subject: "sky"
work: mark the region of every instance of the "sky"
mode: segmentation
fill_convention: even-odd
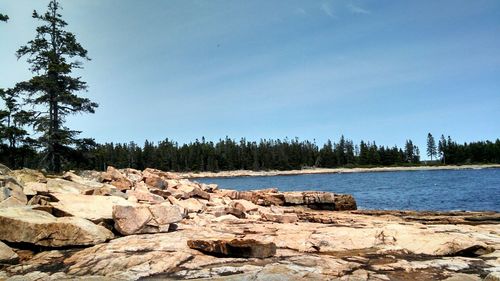
[[[316,141],[320,146],[328,139],[337,140],[342,134],[356,142],[361,140],[376,141],[378,145],[403,146],[406,139],[412,139],[424,152],[427,133],[432,133],[436,138],[443,134],[461,142],[500,138],[500,0],[361,1],[334,0],[328,1],[168,0],[61,0],[63,17],[68,23],[67,29],[76,34],[78,40],[87,49],[92,60],[84,64],[84,69],[76,72],[89,86],[88,92],[80,93],[101,105],[95,113],[68,117],[68,127],[83,131],[81,136],[94,138],[99,142],[159,141],[168,138],[184,143],[203,137],[215,141],[226,136],[249,139],[297,137]],[[10,16],[9,23],[0,23],[0,87],[9,87],[32,76],[24,59],[16,60],[15,51],[34,37],[37,24],[31,17],[32,10],[44,11],[49,0],[0,0],[0,12]]]

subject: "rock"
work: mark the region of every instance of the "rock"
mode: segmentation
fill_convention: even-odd
[[[260,212],[262,220],[280,223],[294,223],[298,221],[298,217],[297,214],[293,213],[280,213],[272,212],[262,211]]]
[[[216,184],[205,184],[203,182],[200,186],[202,190],[207,192],[212,193],[218,189],[218,185]]]
[[[460,273],[456,273],[452,275],[452,276],[445,279],[442,281],[479,281],[483,280],[477,275],[475,275]],[[500,281],[500,279],[498,280],[499,281]]]
[[[180,207],[168,204],[169,203],[162,203],[164,204],[154,205],[148,207],[152,214],[154,219],[157,224],[162,225],[170,224],[180,222],[186,215],[182,211]]]
[[[66,193],[55,193],[50,195],[55,198],[58,202],[51,202],[50,205],[54,208],[70,216],[84,218],[96,222],[100,222],[104,220],[111,220],[113,217],[113,206],[118,205],[130,206],[134,205],[122,197],[112,196],[86,195]]]
[[[286,205],[304,205],[304,197],[303,192],[284,192],[284,201]]]
[[[24,189],[23,189],[25,194],[31,196],[37,195],[39,193],[48,193],[49,191],[46,183],[36,182],[28,182],[24,184]]]
[[[1,208],[26,205],[28,201],[26,196],[23,192],[23,188],[20,184],[15,178],[8,176],[0,176],[0,208]]]
[[[85,179],[82,177],[77,175],[70,171],[67,172],[62,175],[62,179],[63,179],[94,188],[99,188],[103,187],[103,184],[95,181]]]
[[[72,277],[94,275],[105,276],[109,278],[116,278],[120,280],[136,280],[140,278],[158,274],[166,274],[176,270],[178,266],[193,258],[186,245],[186,239],[175,233],[148,234],[127,236],[113,240],[108,243],[97,245],[93,247],[81,250],[64,260],[64,265],[68,267],[67,274]]]
[[[243,212],[246,212],[257,211],[259,207],[251,202],[247,200],[239,199],[241,200],[234,200],[229,204],[234,208],[239,209]]]
[[[179,180],[180,178],[180,177],[173,173],[162,171],[157,169],[147,168],[142,172],[144,173],[148,173],[156,175],[164,179],[169,180]]]
[[[113,234],[105,228],[82,218],[70,217],[57,218],[46,212],[35,210],[29,207],[16,207],[14,208],[8,208],[0,209],[0,240],[12,242],[22,242],[34,244],[42,246],[55,247],[85,245],[93,245],[104,242],[113,238]]]
[[[266,258],[274,256],[276,253],[276,245],[273,243],[261,243],[252,239],[235,239],[231,240],[188,240],[187,244],[190,248],[198,250],[211,255],[244,258]]]
[[[488,274],[483,281],[500,281],[500,272],[492,272]]]
[[[319,192],[309,191],[307,192],[303,192],[304,202],[304,204],[308,206],[310,208],[321,210],[334,210],[335,208],[335,196],[333,193],[327,192]]]
[[[0,240],[0,263],[8,263],[15,262],[19,257],[11,248],[2,242]]]
[[[5,165],[0,163],[0,175],[8,175],[12,170],[8,167]]]
[[[210,199],[210,195],[208,192],[204,191],[198,186],[191,183],[189,184],[181,184],[176,186],[176,190],[182,193],[182,197],[183,199],[187,199],[193,197],[198,197],[204,199]]]
[[[349,194],[335,194],[334,199],[334,203],[335,207],[334,210],[337,211],[353,210],[357,210],[357,205],[355,200],[353,196]]]
[[[153,194],[160,196],[165,199],[166,199],[173,194],[167,190],[164,190],[156,188],[151,187],[150,189],[149,187],[149,192],[151,192]]]
[[[115,186],[108,184],[102,184],[102,186],[98,188],[91,190],[87,193],[84,195],[95,195],[110,196],[114,196],[121,197],[125,199],[129,198],[126,194],[118,190]]]
[[[123,169],[123,173],[127,179],[128,179],[134,184],[141,181],[143,177],[142,172],[138,170],[130,168],[125,168],[127,169]]]
[[[285,201],[284,200],[284,196],[282,193],[278,193],[276,189],[266,189],[268,190],[263,190],[244,192],[240,192],[240,198],[235,199],[245,199],[254,203],[261,206],[269,206],[274,205],[279,206],[284,205]]]
[[[47,181],[46,177],[39,171],[25,168],[24,169],[11,171],[9,175],[15,178],[22,184],[24,184],[30,182],[42,182],[42,183]]]
[[[0,202],[0,208],[18,207],[21,207],[27,205],[25,204],[24,204],[20,201],[17,199],[13,197],[10,197]]]
[[[63,193],[84,194],[90,192],[88,191],[92,191],[95,189],[93,187],[78,183],[62,179],[48,179],[47,182],[46,187],[49,193]]]
[[[129,196],[134,196],[139,201],[145,201],[154,204],[159,204],[165,202],[164,198],[158,195],[148,192],[150,191],[144,192],[146,191],[132,190],[127,190],[126,194]]]
[[[189,213],[198,213],[204,210],[205,209],[205,205],[198,200],[194,198],[190,198],[186,200],[179,200],[172,196],[167,197],[171,203],[180,207],[185,210]]]
[[[143,181],[148,185],[152,187],[154,187],[158,189],[163,189],[167,188],[168,185],[167,184],[161,177],[155,174],[150,173],[145,171],[143,174]]]
[[[108,166],[107,170],[106,172],[101,174],[101,182],[111,183],[110,184],[116,187],[120,190],[126,190],[130,189],[133,185],[131,181],[123,174],[112,166]]]
[[[49,206],[51,209],[50,203],[55,200],[54,199],[52,196],[48,195],[47,196],[43,195],[35,195],[28,201],[28,205],[32,205]]]
[[[211,207],[205,211],[208,213],[212,214],[217,217],[218,217],[230,214],[238,218],[245,218],[246,216],[245,212],[240,209],[229,206],[214,206],[216,207]]]
[[[168,232],[171,224],[181,221],[185,215],[178,206],[174,206],[167,204],[158,204],[160,205],[145,206],[147,205],[134,207],[130,206],[123,206],[115,205],[113,208],[113,218],[115,222],[115,229],[123,235],[129,235],[141,233],[151,233]]]

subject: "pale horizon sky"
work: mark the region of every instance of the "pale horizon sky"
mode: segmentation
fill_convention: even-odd
[[[100,104],[96,114],[69,118],[69,128],[83,131],[81,137],[93,137],[99,142],[159,141],[168,138],[183,143],[202,138],[215,141],[226,136],[237,139],[286,138],[315,139],[320,146],[329,138],[336,142],[342,134],[358,143],[361,139],[382,145],[402,147],[408,138],[418,145],[424,157],[426,137],[429,131],[438,139],[441,134],[449,135],[459,143],[500,138],[500,0],[462,1],[337,1],[212,1],[190,0],[165,1],[99,0],[62,0],[64,18],[69,24],[67,28],[88,51],[91,58],[78,73],[89,86],[89,91],[83,94]],[[30,16],[34,9],[41,12],[46,10],[47,0],[0,0],[0,12],[10,16],[9,23],[0,23],[0,87],[6,88],[31,77],[24,59],[17,61],[14,51],[34,37],[37,24]]]

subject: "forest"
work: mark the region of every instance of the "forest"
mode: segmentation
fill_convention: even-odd
[[[284,170],[317,167],[329,168],[338,167],[358,167],[402,165],[421,165],[421,154],[418,147],[409,139],[402,148],[385,146],[363,141],[357,144],[343,136],[336,142],[328,141],[320,146],[313,141],[294,139],[263,139],[259,141],[250,141],[243,138],[238,141],[227,137],[216,142],[208,141],[203,138],[190,143],[180,144],[169,139],[158,142],[145,141],[143,145],[133,143],[96,143],[94,139],[79,138],[80,131],[68,127],[66,121],[69,116],[84,113],[94,113],[98,104],[80,95],[87,90],[87,83],[73,74],[74,70],[83,68],[83,62],[90,60],[86,50],[77,40],[74,34],[66,30],[67,23],[62,19],[60,1],[51,0],[45,13],[33,12],[32,17],[42,24],[36,28],[36,37],[17,49],[16,58],[26,60],[33,75],[30,79],[16,83],[9,88],[0,88],[1,109],[0,114],[0,162],[12,168],[37,168],[56,173],[70,169],[90,169],[103,170],[109,165],[120,168],[129,167],[140,169],[148,167],[171,171],[216,171],[242,169],[255,170]],[[427,137],[427,155],[434,164],[500,163],[500,141],[480,141],[460,144],[447,137],[441,136],[437,145],[433,136],[429,133]],[[8,25],[9,15],[0,14],[0,21]]]

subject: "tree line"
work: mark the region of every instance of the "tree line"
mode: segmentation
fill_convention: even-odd
[[[321,148],[314,142],[296,139],[249,141],[243,138],[238,141],[226,137],[216,142],[207,141],[203,138],[190,143],[181,145],[168,139],[155,143],[147,141],[142,147],[132,142],[127,144],[117,144],[109,143],[98,145],[87,152],[87,168],[98,169],[103,169],[108,165],[119,167],[130,167],[141,169],[148,167],[174,171],[214,171],[243,169],[248,170],[282,170],[299,169],[311,167],[346,167],[364,165],[398,165],[406,163],[419,164],[418,148],[409,141],[405,150],[395,147],[378,146],[373,142],[363,142],[359,145],[354,145],[352,141],[341,137],[338,143],[326,142]]]

